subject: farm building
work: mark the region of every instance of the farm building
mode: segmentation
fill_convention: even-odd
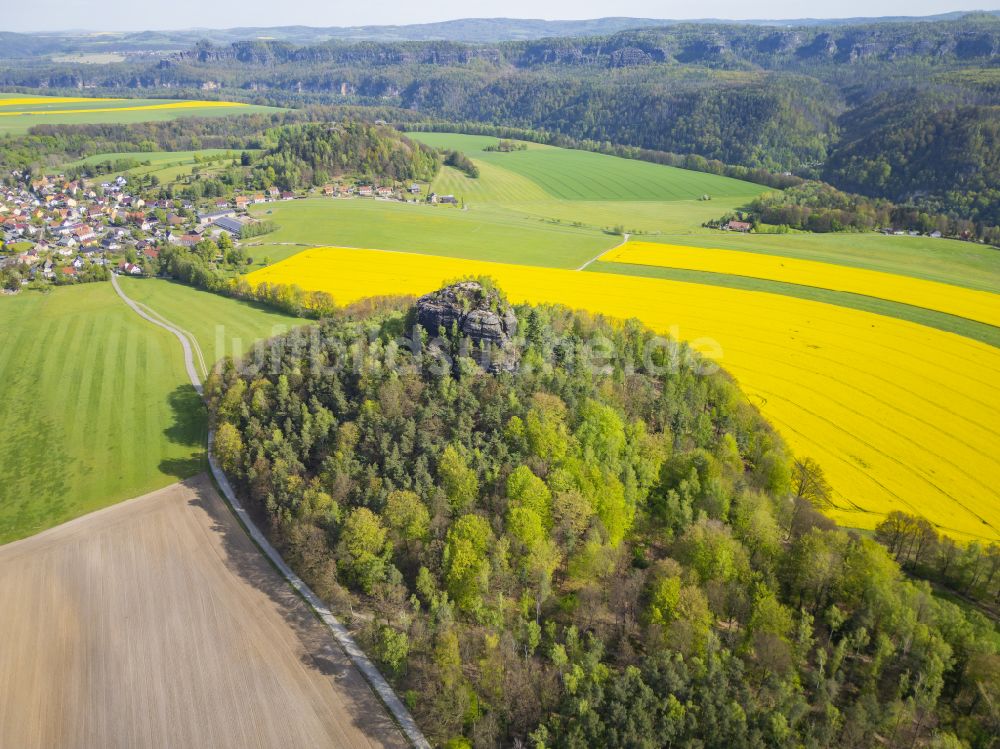
[[[212,225],[233,235],[238,238],[241,236],[243,230],[244,224],[235,218],[229,217],[222,217],[215,221]]]
[[[216,223],[219,219],[226,218],[234,219],[236,215],[235,209],[227,209],[220,211],[212,212],[203,214],[199,214],[198,219],[200,224],[207,225]]]

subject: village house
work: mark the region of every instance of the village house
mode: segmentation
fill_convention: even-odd
[[[245,196],[238,196],[234,199],[234,203],[237,210],[241,210],[245,211],[250,203],[250,199]]]
[[[726,224],[724,228],[731,231],[736,231],[745,233],[750,231],[752,227],[752,224],[748,222],[735,220],[731,220]]]
[[[73,236],[81,243],[85,243],[93,241],[96,237],[94,230],[89,225],[81,225],[73,228]]]
[[[373,194],[373,187],[369,185],[362,185],[357,188],[357,194],[362,197],[371,197]]]
[[[180,236],[177,241],[178,244],[187,247],[192,247],[198,243],[202,238],[200,234],[196,233],[189,233]]]

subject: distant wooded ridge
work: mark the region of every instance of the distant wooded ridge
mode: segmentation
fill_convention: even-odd
[[[20,57],[75,52],[138,51],[165,51],[181,49],[201,40],[223,43],[252,39],[265,39],[306,44],[335,40],[356,41],[429,41],[492,42],[608,34],[629,30],[691,24],[770,26],[777,27],[833,27],[874,23],[929,22],[959,19],[971,13],[1000,14],[994,11],[958,11],[927,16],[893,16],[877,17],[725,20],[721,19],[660,19],[621,17],[575,20],[559,20],[496,18],[469,18],[422,24],[315,27],[298,25],[288,26],[235,27],[224,29],[195,28],[171,30],[152,30],[94,34],[101,29],[53,31],[29,33],[0,33],[0,57]]]

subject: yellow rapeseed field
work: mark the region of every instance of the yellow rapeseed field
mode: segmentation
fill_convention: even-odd
[[[26,106],[44,104],[63,104],[87,102],[95,102],[122,101],[122,99],[116,98],[74,97],[45,97],[34,96],[30,97],[16,97],[8,98],[0,97],[0,107],[21,106]]]
[[[248,106],[244,103],[223,101],[179,101],[167,103],[148,105],[59,110],[38,110],[0,111],[0,116],[45,115],[82,114],[129,111],[164,110],[195,108],[224,107],[241,107]]]
[[[645,242],[628,242],[602,256],[601,261],[633,264],[730,274],[860,294],[947,313],[1000,327],[1000,295],[901,275],[801,259],[734,250],[712,249]]]
[[[714,358],[738,379],[745,393],[775,425],[798,456],[812,456],[822,464],[835,490],[834,518],[847,526],[871,528],[893,508],[921,514],[957,538],[1000,539],[1000,461],[997,452],[1000,436],[1000,349],[956,335],[893,318],[779,295],[657,279],[520,266],[381,251],[325,248],[305,251],[248,277],[251,284],[267,281],[329,291],[340,304],[373,295],[425,293],[461,275],[490,275],[515,302],[552,302],[620,318],[637,317],[653,329],[673,335]]]

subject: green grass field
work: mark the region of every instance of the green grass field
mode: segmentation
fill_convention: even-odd
[[[272,220],[280,226],[277,231],[254,240],[247,250],[254,258],[275,254],[270,248],[252,246],[291,243],[313,246],[332,245],[351,247],[397,250],[446,256],[572,269],[619,243],[621,238],[597,229],[556,224],[511,211],[502,206],[492,205],[465,211],[453,206],[435,206],[363,199],[316,198],[275,203],[253,207],[250,212],[259,218]]]
[[[498,142],[494,137],[443,133],[409,133],[410,137],[435,147],[462,151],[473,160],[498,167],[527,179],[553,198],[564,200],[676,201],[695,200],[706,193],[714,198],[744,198],[763,192],[766,188],[750,183],[725,177],[589,152],[530,144],[527,150],[504,153],[484,151],[484,147]]]
[[[208,366],[226,356],[239,356],[257,341],[285,333],[293,327],[301,325],[308,321],[280,313],[260,305],[222,297],[181,284],[159,279],[120,278],[119,282],[124,292],[133,300],[148,307],[195,338]]]
[[[283,111],[269,107],[231,104],[227,106],[189,100],[157,99],[130,99],[70,101],[60,101],[65,97],[42,97],[20,94],[0,94],[0,134],[22,134],[37,124],[99,124],[106,123],[129,124],[142,122],[172,120],[183,117],[217,117],[264,112]],[[159,109],[135,109],[141,107],[178,104],[182,102],[191,102],[193,106]]]
[[[258,262],[267,255],[273,263],[295,253],[303,246],[337,245],[386,249],[563,268],[577,267],[620,240],[612,233],[619,228],[642,240],[774,254],[900,274],[1000,293],[1000,250],[956,240],[876,234],[740,234],[703,228],[702,223],[744,204],[766,187],[727,178],[586,152],[529,144],[527,150],[505,153],[482,151],[497,138],[438,133],[410,133],[411,137],[436,147],[460,149],[480,166],[480,176],[473,180],[454,168],[444,167],[430,188],[440,194],[453,194],[465,201],[467,211],[372,201],[305,200],[256,208],[255,214],[275,220],[282,229],[255,240],[250,252]],[[628,273],[655,275],[655,271],[633,267]],[[713,197],[707,202],[696,198],[706,193]]]
[[[208,173],[227,167],[233,158],[239,159],[241,151],[234,151],[227,149],[202,149],[196,151],[156,152],[128,152],[95,154],[48,171],[53,172],[60,172],[67,167],[71,167],[127,159],[138,161],[140,165],[124,171],[109,171],[95,177],[115,175],[123,173],[127,175],[156,175],[164,185],[191,174],[194,168],[199,167],[203,173]]]
[[[180,347],[173,335],[141,319],[116,296],[110,284],[100,283],[55,289],[50,293],[23,292],[13,297],[0,297],[0,378],[5,394],[0,400],[0,543],[27,536],[85,513],[155,489],[204,470],[205,411],[185,375]],[[304,321],[165,281],[122,279],[125,292],[194,333],[206,356],[233,352],[237,341],[243,346]]]
[[[0,543],[31,534],[106,505],[161,487],[202,470],[205,413],[196,393],[186,381],[177,341],[167,332],[147,324],[119,300],[108,283],[58,289],[48,294],[27,293],[0,298],[0,377],[5,395],[0,401]]]
[[[203,149],[195,151],[176,151],[128,152],[96,154],[65,164],[69,167],[91,164],[95,164],[111,160],[130,159],[141,162],[149,162],[148,166],[139,167],[135,169],[160,167],[183,163],[194,163],[197,156],[207,160],[230,154],[238,156],[239,152],[223,149]]]

